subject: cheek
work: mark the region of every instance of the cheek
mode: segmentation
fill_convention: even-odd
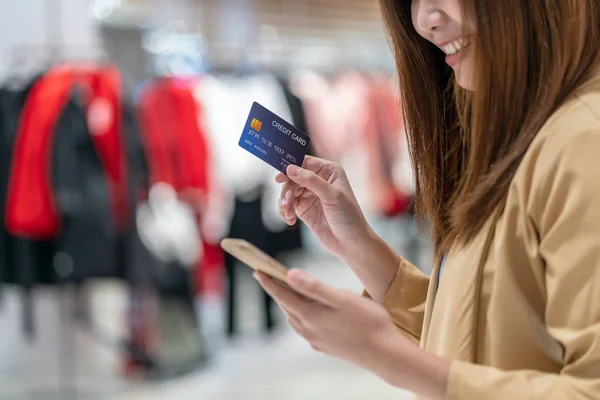
[[[418,0],[413,0],[411,3],[411,18],[412,24],[416,32],[421,36],[427,39],[427,35],[418,27],[420,27],[419,22],[419,17],[420,1]]]

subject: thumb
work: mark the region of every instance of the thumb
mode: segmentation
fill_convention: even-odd
[[[312,171],[301,168],[295,165],[289,165],[286,171],[288,178],[297,184],[311,191],[322,200],[330,199],[333,192],[333,188],[329,183]]]

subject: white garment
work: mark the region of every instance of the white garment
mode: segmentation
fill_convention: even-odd
[[[139,205],[136,211],[136,221],[141,240],[153,255],[164,262],[175,262],[192,269],[202,257],[203,253],[201,245],[202,239],[197,226],[194,210],[186,204],[178,200],[176,191],[169,185],[165,183],[159,183],[152,186],[150,190],[148,202]]]
[[[223,188],[227,204],[224,214],[224,221],[228,226],[233,214],[236,197],[248,201],[256,200],[259,195],[259,187],[264,186],[262,209],[263,221],[268,230],[276,232],[285,229],[286,225],[278,214],[278,201],[281,187],[273,180],[278,172],[272,167],[240,147],[238,143],[247,120],[252,104],[256,101],[287,121],[292,122],[292,116],[284,93],[279,83],[274,77],[265,74],[248,77],[222,78],[207,76],[200,79],[195,91],[195,96],[201,105],[201,109],[213,153],[215,177]]]
[[[401,143],[399,147],[399,154],[394,164],[393,176],[394,182],[399,189],[404,193],[411,195],[414,195],[416,191],[416,186],[413,167],[412,164],[405,130],[403,128],[401,136]]]

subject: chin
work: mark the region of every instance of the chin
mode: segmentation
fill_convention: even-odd
[[[456,80],[457,84],[462,88],[469,91],[473,91],[474,90],[473,85],[473,80],[468,68],[462,68],[456,71],[455,70]]]

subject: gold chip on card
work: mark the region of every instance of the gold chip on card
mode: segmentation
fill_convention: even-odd
[[[250,125],[252,129],[256,130],[259,133],[262,128],[262,122],[255,118],[253,118]]]

